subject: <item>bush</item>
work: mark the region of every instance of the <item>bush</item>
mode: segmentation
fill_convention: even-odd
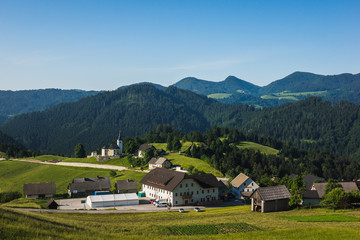
[[[15,199],[22,197],[22,194],[19,192],[2,192],[4,193],[0,193],[0,203],[4,203],[9,202]]]

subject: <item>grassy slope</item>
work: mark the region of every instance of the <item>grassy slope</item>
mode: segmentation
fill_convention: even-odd
[[[204,161],[196,158],[192,158],[184,156],[185,155],[180,155],[177,153],[172,153],[166,156],[171,161],[173,165],[179,165],[186,169],[191,165],[198,169],[198,170],[203,171],[206,173],[211,173],[218,177],[223,177],[223,175],[217,170]]]
[[[208,95],[209,98],[218,99],[222,99],[230,97],[232,94],[224,93],[216,93]]]
[[[243,141],[245,142],[241,142],[241,144],[237,146],[241,149],[254,149],[255,151],[259,151],[264,154],[269,154],[274,155],[278,154],[279,150],[266,146],[252,142],[251,142]]]
[[[283,92],[266,95],[261,96],[262,99],[276,99],[280,100],[285,99],[297,101],[299,100],[298,97],[311,96],[322,96],[326,95],[327,91],[322,91],[304,92],[295,92],[283,91]]]
[[[58,160],[64,162],[72,162],[85,163],[100,164],[104,164],[120,166],[124,166],[130,168],[130,165],[126,157],[115,159],[111,159],[106,161],[98,162],[96,158],[95,157],[85,158],[70,158],[53,155],[43,155],[41,156],[40,156],[28,158],[26,159],[33,159],[37,160],[44,161]]]
[[[86,214],[44,213],[25,213],[15,210],[0,208],[0,233],[3,239],[27,238],[32,239],[47,239],[51,238],[66,239],[147,239],[359,239],[360,233],[360,222],[298,222],[281,218],[281,216],[291,216],[334,215],[334,211],[318,210],[295,210],[283,212],[265,213],[267,214],[251,212],[249,206],[239,206],[208,210],[198,213],[192,211],[181,214],[177,212],[142,213],[118,214]],[[240,225],[245,223],[254,227],[254,231],[246,232],[236,229],[239,233],[217,234],[196,235],[186,236],[171,232],[172,228],[192,230],[194,225],[206,227],[220,225],[228,226]],[[336,212],[341,214],[360,218],[360,211],[349,210]]]
[[[0,161],[0,191],[16,191],[23,192],[23,183],[40,182],[56,182],[57,194],[67,193],[67,185],[71,182],[73,178],[89,177],[104,176],[102,177],[109,176],[110,170],[104,169],[85,168],[75,167],[66,167],[62,166],[46,165],[35,163],[12,161]],[[135,179],[139,182],[146,174],[146,173],[131,171],[117,171],[118,175],[110,180],[113,186],[116,180]]]

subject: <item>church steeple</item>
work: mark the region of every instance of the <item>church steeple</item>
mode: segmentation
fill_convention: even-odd
[[[119,131],[118,139],[117,140],[117,144],[120,149],[120,156],[123,152],[123,141],[121,139],[121,131]]]

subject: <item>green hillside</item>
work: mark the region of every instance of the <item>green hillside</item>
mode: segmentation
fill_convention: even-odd
[[[103,177],[110,176],[110,170],[104,169],[85,168],[75,167],[69,167],[49,165],[34,163],[14,161],[0,161],[0,191],[16,191],[23,192],[23,183],[42,182],[55,182],[56,184],[57,194],[62,194],[67,193],[67,185],[71,182],[73,178],[92,177],[101,176]],[[113,187],[116,180],[135,179],[139,182],[147,173],[132,171],[117,171],[118,175],[111,179]]]
[[[273,155],[274,155],[278,154],[279,150],[266,146],[252,142],[243,141],[238,147],[241,149],[252,149],[256,151],[258,151],[264,154]]]
[[[102,239],[211,239],[248,239],[257,240],[270,239],[274,240],[281,239],[327,239],[331,240],[346,239],[359,239],[360,233],[360,222],[349,222],[348,219],[360,218],[360,212],[356,210],[329,212],[325,210],[294,210],[282,212],[264,213],[251,212],[249,206],[239,206],[214,209],[207,209],[201,212],[188,211],[184,213],[174,212],[138,213],[104,213],[100,214],[41,212],[33,213],[0,207],[0,222],[2,239]],[[298,222],[289,219],[294,218],[316,216],[322,215],[324,219],[330,219],[335,215],[339,216],[340,221],[333,222],[329,221]]]

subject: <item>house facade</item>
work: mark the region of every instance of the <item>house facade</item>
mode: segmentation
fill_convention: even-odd
[[[147,197],[166,200],[171,206],[188,205],[205,205],[219,201],[219,190],[220,184],[216,178],[216,177],[211,174],[189,175],[185,173],[161,168],[155,168],[144,177],[140,182],[142,185],[142,189]]]
[[[243,192],[253,192],[258,188],[259,188],[258,184],[246,175],[242,173],[239,174],[239,175],[234,178],[231,182],[232,186],[232,192],[235,197],[235,198],[240,199],[244,197],[243,194]]]

